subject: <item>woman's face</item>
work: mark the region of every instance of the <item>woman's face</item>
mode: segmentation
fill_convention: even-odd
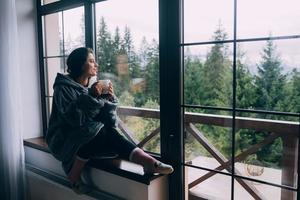
[[[84,65],[83,68],[83,75],[89,77],[91,77],[97,75],[98,68],[98,64],[96,62],[93,54],[91,53],[89,53],[87,59],[87,60]]]

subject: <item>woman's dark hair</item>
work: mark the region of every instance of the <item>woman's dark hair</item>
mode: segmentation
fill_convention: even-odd
[[[68,68],[67,71],[70,75],[71,77],[76,78],[80,76],[83,72],[83,66],[87,60],[89,53],[92,53],[93,55],[93,50],[89,48],[83,47],[81,47],[76,49],[71,52],[67,59],[67,64]]]

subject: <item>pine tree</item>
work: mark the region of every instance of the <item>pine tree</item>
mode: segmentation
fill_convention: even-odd
[[[110,48],[111,53],[111,57],[110,59],[112,63],[112,68],[113,68],[112,72],[116,73],[117,62],[117,58],[120,54],[124,54],[121,49],[122,47],[122,39],[120,34],[120,30],[118,26],[115,29],[114,36],[111,45],[111,50]]]
[[[134,94],[135,98],[136,106],[142,106],[149,100],[151,100],[159,103],[159,60],[158,43],[154,38],[150,44],[149,45],[147,41],[144,37],[143,41],[145,42],[141,45],[138,56],[139,58],[139,64],[141,72],[140,71],[141,76],[143,76],[145,80],[145,86],[144,91]]]
[[[128,26],[125,26],[124,33],[122,48],[122,50],[128,55],[129,61],[132,55],[133,47],[133,42],[130,29]]]
[[[300,71],[294,69],[292,73],[292,80],[291,78],[292,87],[291,98],[288,99],[292,100],[289,102],[289,107],[290,107],[289,111],[297,113],[300,113],[300,80]]]
[[[100,22],[98,33],[97,42],[97,55],[99,66],[101,70],[101,72],[111,73],[115,74],[117,72],[116,71],[113,65],[113,57],[112,44],[111,35],[108,31],[108,28],[106,23],[104,17],[101,17]]]
[[[210,52],[208,52],[206,61],[204,65],[203,72],[203,90],[202,88],[203,94],[203,102],[201,102],[202,105],[219,106],[229,106],[229,102],[231,95],[232,76],[231,75],[231,63],[228,58],[227,51],[227,45],[223,43],[217,43],[212,46]],[[214,33],[213,40],[219,42],[224,40],[227,38],[227,34],[225,33],[220,24],[218,28]]]
[[[198,105],[202,103],[203,101],[203,83],[202,85],[203,77],[203,66],[199,58],[195,56],[190,55],[189,48],[188,48],[185,53],[184,72],[184,99],[186,104]]]
[[[256,101],[256,95],[255,91],[254,78],[252,74],[250,72],[247,66],[243,61],[244,59],[245,54],[242,50],[240,45],[238,48],[238,50],[236,64],[236,77],[237,81],[236,88],[236,103],[238,108],[242,108],[249,109],[253,108],[254,105]]]
[[[120,30],[118,26],[117,26],[115,30],[114,37],[112,45],[113,50],[115,55],[117,55],[121,53],[122,41],[120,33]]]
[[[153,38],[152,42],[149,47],[147,52],[148,60],[146,68],[145,79],[146,80],[145,95],[148,97],[145,99],[151,99],[159,103],[159,61],[158,42],[154,39]]]
[[[256,102],[256,108],[261,109],[269,110],[273,110],[280,109],[280,104],[285,97],[284,92],[284,87],[286,83],[286,75],[283,74],[282,64],[280,59],[276,53],[276,47],[272,40],[268,40],[263,50],[262,56],[262,60],[258,66],[258,73],[255,80],[256,88],[257,101]]]
[[[134,48],[132,36],[130,28],[127,26],[125,26],[124,33],[123,41],[122,46],[122,51],[126,53],[128,57],[129,65],[129,74],[131,79],[134,78],[140,78],[141,74],[141,69],[139,59],[137,54],[136,53]]]
[[[148,54],[149,44],[145,36],[142,39],[139,49],[138,54],[140,61],[141,66],[141,70],[144,70],[145,69],[148,62]]]
[[[279,111],[285,98],[285,93],[284,89],[286,85],[286,75],[283,74],[282,64],[280,59],[276,52],[276,47],[272,40],[268,40],[263,50],[262,56],[262,60],[258,66],[258,73],[255,79],[257,100],[256,103],[256,108],[268,110],[275,110]],[[282,154],[282,143],[281,139],[277,139],[271,144],[267,145],[261,149],[261,151],[257,152],[257,159],[263,163],[268,166],[278,166]],[[269,133],[260,132],[255,135],[256,140],[255,143],[262,139],[266,137]],[[267,118],[270,116],[264,116]],[[273,115],[271,118],[275,118]]]

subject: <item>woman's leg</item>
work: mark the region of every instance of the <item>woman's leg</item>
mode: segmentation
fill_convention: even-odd
[[[141,149],[137,147],[129,141],[122,136],[115,128],[113,128],[106,130],[107,132],[107,144],[110,144],[120,156],[135,163],[142,165],[144,168],[145,173],[154,173],[169,174],[173,172],[173,170],[172,166],[163,163],[154,158],[145,152]]]
[[[169,174],[173,172],[174,171],[172,166],[161,162],[151,156],[145,152],[141,149],[139,148],[137,148],[133,150],[130,157],[130,160],[135,163],[142,165],[145,173],[152,173]]]
[[[68,175],[68,179],[70,180],[71,184],[81,181],[80,180],[81,173],[86,163],[87,163],[91,156],[93,156],[101,144],[101,141],[103,141],[101,138],[102,130],[100,130],[100,131],[92,140],[85,144],[80,147],[75,158],[75,160],[70,171]]]
[[[88,160],[89,159],[83,159],[77,156],[76,156],[75,160],[70,171],[68,175],[68,178],[73,186],[74,183],[76,183],[80,181],[80,176],[83,169],[85,165]]]
[[[68,177],[71,183],[75,183],[79,181],[81,173],[86,163],[91,156],[100,155],[105,152],[114,152],[118,154],[122,158],[126,159],[143,166],[145,173],[154,173],[169,174],[173,172],[172,166],[162,163],[143,151],[143,150],[137,147],[120,134],[115,128],[111,128],[103,127],[96,137],[86,144],[81,147],[78,152],[77,156],[71,169],[69,173]]]
[[[99,148],[99,147],[103,146],[103,142],[102,135],[103,130],[101,129],[99,133],[92,140],[85,144],[81,146],[76,155],[75,160],[68,175],[68,178],[71,184],[73,191],[77,193],[78,194],[86,194],[92,191],[92,188],[82,182],[81,177],[82,170],[83,170],[85,165],[90,158],[95,155]]]
[[[83,159],[77,156],[70,171],[68,175],[68,178],[71,184],[71,187],[74,192],[78,194],[87,194],[91,192],[92,190],[92,188],[81,181],[81,173],[87,161],[88,160],[83,160]]]

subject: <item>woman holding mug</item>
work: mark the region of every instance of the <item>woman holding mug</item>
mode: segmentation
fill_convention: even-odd
[[[108,87],[101,81],[97,81],[89,88],[89,82],[91,77],[97,75],[98,65],[95,60],[93,52],[90,48],[81,47],[72,51],[67,60],[68,74],[65,75],[58,73],[53,86],[54,90],[52,109],[49,122],[49,126],[46,137],[46,141],[52,154],[56,159],[60,160],[74,191],[78,193],[85,193],[85,185],[81,182],[80,175],[87,161],[94,156],[100,155],[106,152],[115,152],[122,158],[133,162],[143,166],[145,173],[154,173],[169,174],[173,172],[172,166],[160,162],[126,139],[121,135],[116,128],[116,116],[117,100],[113,90],[113,86],[110,82]]]

